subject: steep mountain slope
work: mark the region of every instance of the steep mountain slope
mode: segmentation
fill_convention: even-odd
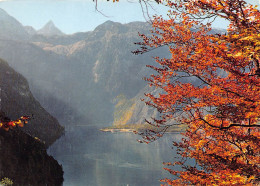
[[[148,106],[148,105],[144,103],[150,99],[145,96],[145,94],[149,93],[153,95],[157,96],[164,93],[162,89],[161,88],[151,87],[147,85],[139,91],[137,95],[132,98],[128,98],[128,99],[123,96],[118,96],[115,101],[116,103],[114,112],[114,116],[113,127],[118,128],[124,128],[124,126],[130,127],[130,128],[135,126],[133,125],[139,125],[136,127],[140,127],[140,125],[142,125],[146,124],[146,120],[152,121],[152,117],[153,118],[159,119],[160,114],[159,111],[151,106]],[[184,83],[191,83],[195,86],[200,86],[202,82],[201,80],[195,77],[184,77],[186,78],[181,78],[177,80]],[[174,123],[174,120],[168,122],[170,123]]]
[[[148,86],[147,86],[140,90],[140,91],[136,96],[130,99],[128,99],[122,95],[118,96],[115,101],[116,101],[116,103],[114,113],[114,120],[113,124],[116,128],[116,126],[131,125],[142,125],[146,123],[144,119],[156,118],[159,116],[159,112],[155,109],[147,105],[142,101],[140,100],[146,99],[144,95],[144,93],[158,94],[159,90],[157,90]]]
[[[4,10],[0,8],[0,23],[1,27],[0,32],[0,38],[2,39],[19,40],[27,40],[29,37],[29,35],[22,25],[21,23],[20,23],[15,19],[11,16],[7,14]]]
[[[92,32],[88,36],[85,40],[66,46],[55,45],[52,47],[43,47],[44,50],[48,51],[52,51],[58,54],[65,55],[73,61],[73,69],[76,70],[70,72],[75,75],[80,86],[77,87],[78,93],[76,99],[81,100],[77,107],[83,115],[87,116],[88,120],[93,123],[106,123],[112,121],[113,109],[113,105],[112,101],[117,95],[122,94],[126,95],[128,97],[134,97],[145,84],[145,82],[141,78],[150,72],[145,66],[151,59],[152,53],[144,56],[136,56],[131,53],[135,48],[134,42],[140,41],[139,40],[137,33],[138,26],[139,27],[146,31],[150,25],[136,23],[132,24],[123,25],[119,23],[107,22],[98,27]]]
[[[59,125],[58,121],[42,108],[38,101],[36,101],[31,93],[27,82],[25,78],[20,74],[16,72],[11,68],[9,66],[6,62],[0,59],[0,96],[1,100],[0,105],[0,110],[6,114],[6,116],[14,120],[24,115],[33,116],[29,124],[25,126],[25,127],[21,129],[33,137],[37,137],[46,143],[47,146],[54,142],[58,138],[63,134],[64,128]]]

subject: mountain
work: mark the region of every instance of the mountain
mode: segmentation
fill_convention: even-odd
[[[35,99],[30,91],[29,86],[26,79],[20,74],[15,71],[4,61],[0,58],[0,99],[1,97],[0,108],[1,112],[4,112],[6,116],[13,120],[15,120],[22,116],[26,115],[33,116],[29,123],[22,128],[23,131],[32,136],[38,138],[42,141],[48,146],[54,142],[58,138],[63,134],[64,128],[60,126],[57,120],[53,117],[41,106],[39,102],[35,100]]]
[[[71,72],[73,68],[73,62],[66,58],[49,51],[45,51],[31,43],[26,42],[14,41],[0,40],[0,56],[8,62],[10,66],[20,73],[24,75],[28,81],[30,88],[34,96],[41,104],[45,109],[53,115],[60,120],[63,125],[67,123],[72,114],[76,115],[77,107],[72,108],[72,102],[69,97],[76,97],[78,93],[77,91],[72,91],[78,88],[77,80]]]
[[[41,27],[41,29],[37,31],[37,34],[47,36],[57,36],[64,35],[64,33],[61,33],[63,32],[59,30],[52,21],[50,21],[44,25],[42,29]]]
[[[150,99],[145,96],[145,94],[149,93],[153,95],[157,96],[164,93],[162,89],[160,88],[151,87],[147,84],[144,88],[140,89],[138,93],[133,97],[131,98],[127,98],[123,95],[118,96],[115,100],[116,106],[115,104],[114,114],[113,127],[116,128],[130,127],[136,125],[139,127],[142,125],[146,124],[146,120],[152,121],[151,118],[155,118],[159,119],[160,115],[159,111],[153,107],[146,104],[144,103]],[[191,83],[196,86],[197,86],[201,85],[202,81],[195,77],[185,77],[187,78],[179,79],[180,82],[185,83]],[[172,121],[169,121],[169,123],[174,123],[173,119]]]
[[[137,33],[139,27],[144,30],[148,30],[150,24],[139,23],[123,24],[111,22],[107,22],[90,32],[72,35],[68,41],[67,39],[68,44],[61,44],[61,40],[56,39],[57,43],[50,43],[48,37],[41,36],[41,41],[31,38],[30,42],[23,42],[0,40],[0,56],[9,62],[10,66],[26,77],[30,85],[33,94],[40,103],[57,118],[62,120],[69,115],[71,111],[78,114],[78,117],[85,118],[85,123],[100,123],[107,124],[113,120],[113,99],[118,95],[122,93],[132,98],[146,83],[141,78],[150,71],[145,67],[147,61],[151,61],[151,55],[135,56],[130,52],[136,48],[134,42],[139,41]],[[64,110],[64,104],[71,108],[66,110],[66,114],[61,114]],[[57,101],[60,106],[54,105]],[[67,38],[63,36],[59,38]]]
[[[17,21],[16,19],[6,13],[4,10],[0,8],[0,23],[1,27],[0,32],[0,37],[1,39],[16,40],[28,40],[29,36],[29,35],[27,32],[24,28],[22,24]]]
[[[32,93],[44,108],[66,125],[68,125],[76,121],[80,123],[107,126],[113,122],[116,103],[114,101],[118,95],[123,95],[128,101],[137,96],[146,85],[142,78],[154,72],[145,66],[154,64],[153,56],[168,57],[169,53],[167,48],[158,49],[143,55],[136,56],[130,52],[139,47],[133,43],[141,41],[138,32],[146,34],[150,34],[151,24],[140,22],[136,22],[124,24],[108,21],[96,27],[93,31],[82,33],[78,33],[71,35],[55,35],[49,36],[36,34],[30,37],[29,41],[14,41],[0,40],[0,57],[8,61],[11,67],[25,76],[29,83]],[[136,115],[134,121],[138,122],[142,120]],[[140,103],[139,109],[147,109],[142,107]],[[53,23],[48,24],[53,26]]]

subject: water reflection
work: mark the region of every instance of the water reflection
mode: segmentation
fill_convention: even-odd
[[[94,186],[125,186],[156,185],[160,185],[159,179],[171,176],[163,168],[162,162],[172,161],[174,156],[176,156],[175,151],[171,149],[172,145],[171,141],[181,137],[177,134],[166,135],[168,136],[148,145],[139,143],[135,140],[140,136],[130,133],[104,133],[93,127],[89,127],[77,126],[66,132],[66,134],[48,149],[48,153],[54,156],[63,167],[64,173],[64,185],[73,186],[87,186],[85,185]]]

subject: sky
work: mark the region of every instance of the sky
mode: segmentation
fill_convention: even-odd
[[[99,13],[95,8],[96,3],[91,0],[0,0],[0,8],[4,9],[7,13],[17,19],[21,23],[25,26],[32,26],[36,29],[42,28],[48,21],[52,20],[57,27],[65,33],[70,34],[77,32],[81,32],[94,30],[97,26],[108,20],[122,23],[126,23],[134,21],[144,21],[148,18],[143,16],[143,12],[141,7],[137,0],[122,0],[118,3],[113,3],[112,0],[108,2],[105,0],[98,0],[98,7]],[[167,8],[154,4],[153,6],[154,10],[150,8],[149,10],[151,15],[155,13],[158,14],[167,14]],[[228,23],[222,20],[218,20],[214,23],[213,27],[226,28]],[[249,0],[252,2],[256,2],[259,0]]]

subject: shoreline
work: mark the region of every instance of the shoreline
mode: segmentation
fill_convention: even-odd
[[[134,131],[138,131],[137,132],[140,130],[136,129],[128,129],[112,128],[113,129],[109,128],[101,128],[103,129],[99,129],[99,131],[105,132],[118,133],[116,132],[123,133],[134,133]],[[185,131],[166,131],[165,134],[172,134],[181,133]]]
[[[99,129],[100,131],[105,132],[109,132],[113,133],[118,132],[125,132],[126,133],[133,132],[136,130],[134,129],[116,129],[102,128],[104,129]]]

